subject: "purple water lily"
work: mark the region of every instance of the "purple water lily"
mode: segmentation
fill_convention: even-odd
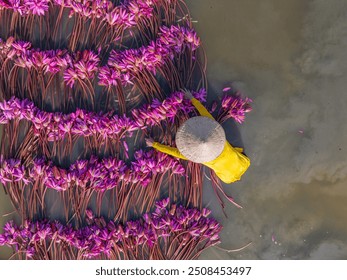
[[[40,16],[44,15],[47,10],[48,12],[49,2],[51,1],[47,0],[25,0],[22,7],[25,9],[26,8],[27,8],[27,12],[31,12],[33,15],[37,15]]]
[[[108,23],[112,26],[116,25],[119,27],[131,27],[136,25],[141,18],[150,18],[153,13],[153,9],[158,1],[156,0],[135,0],[125,1],[118,6],[114,6],[113,1],[101,0],[86,0],[82,1],[74,0],[25,0],[21,1],[17,0],[10,0],[8,1],[0,0],[0,8],[12,10],[23,16],[32,15],[43,16],[47,13],[49,6],[60,6],[69,10],[70,17],[71,15],[76,14],[86,18],[97,18]]]
[[[219,112],[219,121],[222,122],[226,121],[227,119],[232,118],[239,123],[243,122],[245,118],[245,114],[251,111],[252,109],[250,105],[250,103],[253,101],[249,98],[241,98],[240,94],[230,95],[225,94],[222,99],[221,102],[221,108]]]
[[[33,102],[26,99],[23,100],[13,97],[9,100],[0,102],[0,123],[5,124],[14,119],[23,119],[32,122],[37,131],[45,132],[48,136],[48,141],[56,141],[64,138],[66,134],[77,135],[85,137],[90,136],[96,136],[100,135],[104,138],[116,138],[121,135],[126,136],[125,132],[129,135],[136,130],[145,130],[149,126],[155,126],[159,125],[161,121],[168,119],[169,121],[174,119],[179,111],[190,112],[195,108],[188,101],[183,99],[183,93],[179,92],[175,92],[161,103],[156,99],[152,104],[144,105],[142,108],[133,110],[130,117],[114,115],[110,116],[112,112],[106,114],[96,113],[78,109],[74,113],[68,114],[63,114],[59,112],[53,113],[42,111],[35,107]],[[194,92],[198,98],[202,98],[205,93],[203,89],[198,92]]]
[[[111,78],[113,76],[124,85],[131,83],[131,76],[145,69],[155,73],[157,67],[163,66],[167,59],[172,59],[173,53],[180,53],[185,47],[189,48],[193,51],[199,47],[200,41],[195,31],[184,27],[173,26],[167,27],[164,26],[160,27],[160,37],[155,41],[150,42],[148,46],[137,49],[133,49],[122,51],[111,51],[109,60],[106,66],[101,67],[99,75],[99,85],[110,86],[118,83]]]
[[[115,253],[121,248],[123,252],[128,250],[132,252],[136,248],[140,251],[146,252],[146,248],[154,248],[155,244],[159,250],[162,240],[167,240],[176,241],[171,245],[176,245],[178,250],[188,244],[190,240],[196,240],[191,257],[198,251],[219,243],[219,234],[222,228],[218,222],[212,218],[208,218],[206,214],[209,210],[203,209],[204,214],[198,210],[186,208],[180,205],[170,204],[169,200],[166,199],[157,203],[154,212],[145,214],[142,218],[133,221],[129,221],[124,224],[116,224],[112,221],[107,222],[102,218],[95,218],[95,215],[88,209],[86,215],[88,225],[79,229],[75,229],[70,225],[64,225],[57,221],[26,221],[23,225],[19,226],[15,225],[13,221],[8,222],[4,227],[3,234],[0,234],[0,246],[8,246],[21,251],[26,258],[41,258],[38,248],[43,249],[42,245],[44,241],[49,244],[55,243],[53,247],[62,245],[69,249],[74,249],[85,258],[95,258],[105,256],[108,258]],[[162,252],[166,258],[172,257],[165,248],[161,248]]]
[[[134,130],[145,130],[149,126],[157,126],[163,120],[173,121],[180,110],[187,114],[195,110],[190,102],[182,97],[185,96],[180,92],[175,92],[161,103],[155,98],[151,104],[144,105],[142,108],[132,110],[130,117],[114,115],[110,117],[110,112],[106,114],[90,112],[84,110],[78,109],[74,113],[68,114],[44,112],[35,107],[33,102],[26,99],[22,100],[14,97],[7,101],[0,102],[0,123],[5,124],[14,119],[24,119],[32,123],[38,131],[44,131],[48,136],[48,141],[55,141],[64,138],[67,134],[83,136],[83,137],[100,135],[104,138],[116,138],[121,135],[126,136],[126,132],[129,136]],[[234,119],[239,123],[243,122],[246,113],[251,111],[250,103],[251,99],[247,98],[243,99],[240,95],[226,95],[222,98],[221,107],[218,113],[218,121],[223,122],[230,118]],[[193,94],[200,101],[206,100],[206,93],[205,89],[201,89]]]
[[[72,164],[68,170],[54,166],[51,162],[47,162],[43,159],[35,159],[30,168],[23,166],[20,161],[14,159],[2,160],[0,164],[0,182],[4,184],[8,183],[21,182],[25,185],[31,185],[35,182],[42,182],[44,187],[60,191],[64,191],[74,186],[84,188],[90,188],[96,191],[104,191],[115,188],[119,185],[120,182],[134,184],[138,183],[143,186],[147,186],[151,181],[153,176],[158,173],[162,174],[169,171],[173,174],[181,175],[185,174],[185,170],[178,160],[161,153],[156,152],[152,150],[147,152],[140,150],[135,153],[135,160],[131,162],[130,166],[126,165],[124,161],[113,158],[108,158],[100,160],[96,157],[92,157],[88,160],[79,160]]]
[[[156,68],[161,66],[176,53],[180,52],[185,48],[189,48],[193,51],[199,47],[200,43],[198,39],[191,40],[190,37],[197,38],[197,34],[194,30],[176,26],[161,27],[158,40],[152,42],[146,47],[121,51],[111,51],[107,65],[100,67],[100,59],[97,53],[87,50],[70,54],[65,50],[51,50],[43,51],[31,48],[31,43],[19,41],[17,42],[10,38],[5,42],[0,39],[0,54],[4,59],[8,58],[13,59],[16,66],[30,70],[32,68],[45,73],[55,74],[61,71],[63,72],[63,78],[67,86],[72,88],[77,80],[93,79],[97,72],[99,85],[110,87],[111,86],[133,84],[132,80],[138,72],[146,69],[151,72],[155,72]]]

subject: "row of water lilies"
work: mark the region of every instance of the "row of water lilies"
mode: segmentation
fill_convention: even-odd
[[[0,246],[6,245],[14,248],[20,258],[50,259],[87,259],[91,258],[134,259],[190,259],[198,257],[203,250],[219,243],[219,234],[222,228],[216,220],[208,217],[211,212],[207,209],[200,210],[193,208],[187,208],[174,204],[170,204],[169,199],[165,199],[156,203],[154,211],[146,214],[138,220],[129,221],[124,224],[118,224],[111,221],[107,222],[102,218],[95,218],[92,211],[87,210],[86,226],[77,230],[70,225],[65,225],[57,221],[40,220],[36,221],[26,221],[19,227],[12,221],[7,223],[4,227],[4,233],[0,235]],[[156,253],[159,246],[161,246],[160,254]]]
[[[94,78],[95,74],[98,73],[99,85],[106,86],[112,86],[132,84],[133,74],[145,70],[147,70],[155,73],[156,69],[164,64],[168,59],[172,59],[175,53],[181,53],[186,47],[194,51],[199,47],[200,41],[195,31],[185,27],[171,26],[169,27],[161,27],[159,39],[150,42],[148,46],[143,46],[137,49],[133,49],[121,51],[112,50],[110,56],[106,65],[101,66],[101,59],[96,52],[89,50],[85,50],[81,52],[69,53],[67,49],[61,50],[42,50],[33,48],[31,42],[19,41],[15,41],[13,37],[4,40],[0,38],[0,61],[4,64],[13,61],[15,67],[26,68],[28,71],[35,70],[40,73],[45,73],[53,75],[62,71],[64,80],[67,86],[73,87],[76,80],[82,81]]]
[[[76,135],[85,137],[92,136],[101,136],[104,138],[117,138],[129,136],[136,130],[143,130],[151,127],[160,125],[160,122],[165,120],[170,122],[174,121],[179,111],[186,113],[192,112],[194,108],[190,102],[184,98],[183,92],[176,92],[162,102],[156,99],[150,104],[145,105],[141,108],[132,110],[130,117],[117,115],[112,112],[100,113],[78,109],[74,113],[65,114],[58,112],[48,112],[40,110],[33,102],[27,99],[22,100],[16,97],[0,102],[0,124],[6,124],[13,120],[25,120],[31,123],[36,131],[46,133],[48,141],[55,141],[63,139],[67,135]],[[237,122],[242,123],[245,117],[245,113],[250,112],[250,99],[243,99],[239,96],[235,96],[225,95],[221,101],[222,105],[218,113],[217,119],[220,118],[223,122],[230,118],[234,118]],[[199,92],[192,92],[196,98],[201,101],[205,101],[206,91],[202,88]]]

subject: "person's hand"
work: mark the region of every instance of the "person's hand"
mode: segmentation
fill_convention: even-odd
[[[149,147],[153,147],[154,140],[151,138],[146,138],[145,141],[147,146]]]
[[[192,94],[189,90],[185,89],[182,89],[183,94],[184,92],[185,98],[186,98],[190,100],[194,98]]]

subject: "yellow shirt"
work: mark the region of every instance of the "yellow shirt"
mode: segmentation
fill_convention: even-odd
[[[224,149],[220,155],[215,159],[211,161],[202,163],[215,171],[216,175],[224,182],[227,183],[231,183],[241,179],[241,177],[245,172],[248,168],[250,164],[249,158],[244,155],[242,148],[238,148],[232,147],[228,141],[226,141]],[[170,147],[157,142],[153,142],[153,147],[159,151],[173,156],[179,158],[187,160],[187,158],[182,155],[177,148]],[[199,112],[201,116],[205,116],[214,119],[213,117],[201,103],[197,99],[193,98],[192,103],[196,108]]]

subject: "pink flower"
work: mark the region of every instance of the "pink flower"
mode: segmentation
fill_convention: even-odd
[[[54,244],[54,248],[60,246],[61,241],[72,252],[76,250],[78,254],[87,258],[91,258],[98,257],[103,254],[109,255],[116,249],[120,248],[133,251],[136,246],[139,252],[148,250],[148,248],[138,246],[144,246],[153,247],[156,243],[159,247],[163,239],[171,236],[178,239],[182,243],[187,243],[191,240],[197,240],[193,253],[195,255],[197,250],[201,250],[219,243],[219,234],[222,228],[216,221],[210,218],[201,218],[200,210],[173,205],[169,206],[170,202],[166,199],[165,203],[159,202],[160,206],[157,206],[154,212],[145,214],[142,218],[122,224],[115,224],[111,221],[107,222],[102,218],[96,218],[92,212],[88,213],[88,225],[82,228],[75,229],[70,225],[63,225],[56,221],[48,222],[44,220],[35,222],[28,221],[23,225],[18,227],[12,222],[8,223],[4,228],[4,233],[0,235],[0,245],[6,245],[26,252],[28,258],[32,257],[36,252],[31,248],[39,248],[43,241]],[[201,246],[199,241],[202,241]]]
[[[122,25],[127,25],[128,21],[128,14],[126,10],[124,8],[120,7],[118,10],[119,18],[119,24]]]
[[[48,7],[49,0],[26,0],[25,3],[25,4],[32,13],[32,14],[41,16],[45,14],[46,11],[48,11]]]
[[[8,0],[7,2],[3,1],[4,3],[4,7],[11,9],[12,9],[16,12],[18,12],[22,15],[24,14],[24,10],[22,6],[21,5],[20,0]]]
[[[41,112],[37,112],[34,117],[32,121],[34,125],[37,129],[42,129],[48,126],[48,125],[51,121],[52,115],[52,113],[43,112],[43,111]]]
[[[71,59],[70,55],[66,53],[68,51],[64,50],[56,50],[55,53],[54,59],[58,66],[63,67],[61,68],[67,67],[68,63]]]
[[[78,74],[77,73],[74,69],[70,68],[69,68],[64,71],[63,78],[67,85],[71,88],[72,88],[75,82],[78,78]]]
[[[20,41],[16,41],[12,43],[12,47],[16,50],[17,50],[19,54],[22,53],[24,53],[32,47],[31,43],[29,42]]]
[[[32,258],[36,252],[34,247],[28,247],[28,249],[26,251],[26,257],[28,258]]]
[[[197,92],[193,92],[194,97],[200,101],[202,102],[206,102],[206,100],[207,94],[206,89],[202,88]]]
[[[106,14],[105,18],[107,22],[109,25],[113,26],[117,24],[119,24],[120,17],[118,11],[118,9],[116,9]]]
[[[4,117],[8,119],[9,120],[13,119],[15,115],[14,116],[14,111],[12,107],[10,106],[9,102],[3,101],[5,102],[0,102],[0,109]]]
[[[87,209],[86,209],[86,217],[87,215],[88,219],[93,220],[94,219],[94,215],[92,211],[93,210]]]
[[[73,65],[80,79],[86,79],[86,78],[90,79],[94,77],[94,73],[98,70],[98,64],[100,60],[100,59],[96,54],[91,51],[86,50],[81,53],[77,52],[76,57],[79,57],[75,62]]]
[[[99,69],[99,76],[98,74],[99,81],[99,85],[108,86],[108,87],[114,85],[112,86],[117,86],[118,82],[116,81],[120,79],[120,73],[114,69],[113,69],[108,66],[104,66]]]

